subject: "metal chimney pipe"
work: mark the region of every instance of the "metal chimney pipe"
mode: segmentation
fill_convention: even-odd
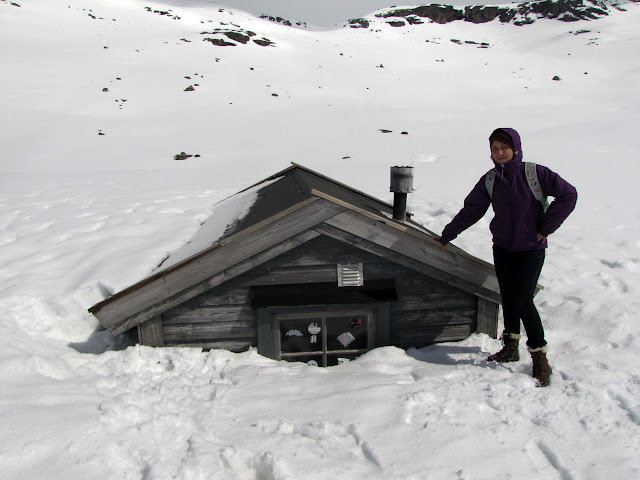
[[[391,168],[391,174],[390,191],[394,193],[393,216],[394,219],[402,221],[406,221],[406,216],[407,194],[413,192],[413,167],[407,166],[395,166]]]

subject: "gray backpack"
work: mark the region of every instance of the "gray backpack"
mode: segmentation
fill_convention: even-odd
[[[525,168],[525,176],[529,186],[535,198],[542,203],[544,212],[546,212],[549,206],[548,198],[543,193],[538,178],[536,168],[536,164],[531,162],[524,162]],[[485,175],[485,184],[490,197],[491,199],[496,175],[493,169]]]

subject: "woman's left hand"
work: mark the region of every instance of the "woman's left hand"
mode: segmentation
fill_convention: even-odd
[[[545,242],[547,237],[539,233],[537,233],[537,241],[541,243]]]

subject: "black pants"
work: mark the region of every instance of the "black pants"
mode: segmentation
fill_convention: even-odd
[[[536,286],[541,272],[545,257],[545,249],[536,250],[509,252],[495,245],[493,247],[494,263],[501,292],[505,333],[520,334],[520,320],[524,326],[527,336],[527,345],[533,349],[545,346],[544,331],[540,317],[533,301]]]

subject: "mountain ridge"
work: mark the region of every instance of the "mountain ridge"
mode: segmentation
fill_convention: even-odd
[[[540,19],[554,19],[566,22],[572,22],[582,20],[594,20],[609,15],[610,8],[625,11],[621,4],[600,0],[539,0],[520,3],[515,7],[499,5],[473,5],[461,7],[437,3],[412,7],[394,8],[374,14],[376,18],[385,19],[385,23],[395,27],[400,27],[425,23],[425,19],[430,23],[446,24],[456,21],[463,21],[477,24],[490,22],[498,19],[502,23],[512,23],[518,26],[531,24]],[[372,22],[366,18],[348,19],[348,26],[352,28],[370,28]],[[637,4],[639,0],[628,0]]]

